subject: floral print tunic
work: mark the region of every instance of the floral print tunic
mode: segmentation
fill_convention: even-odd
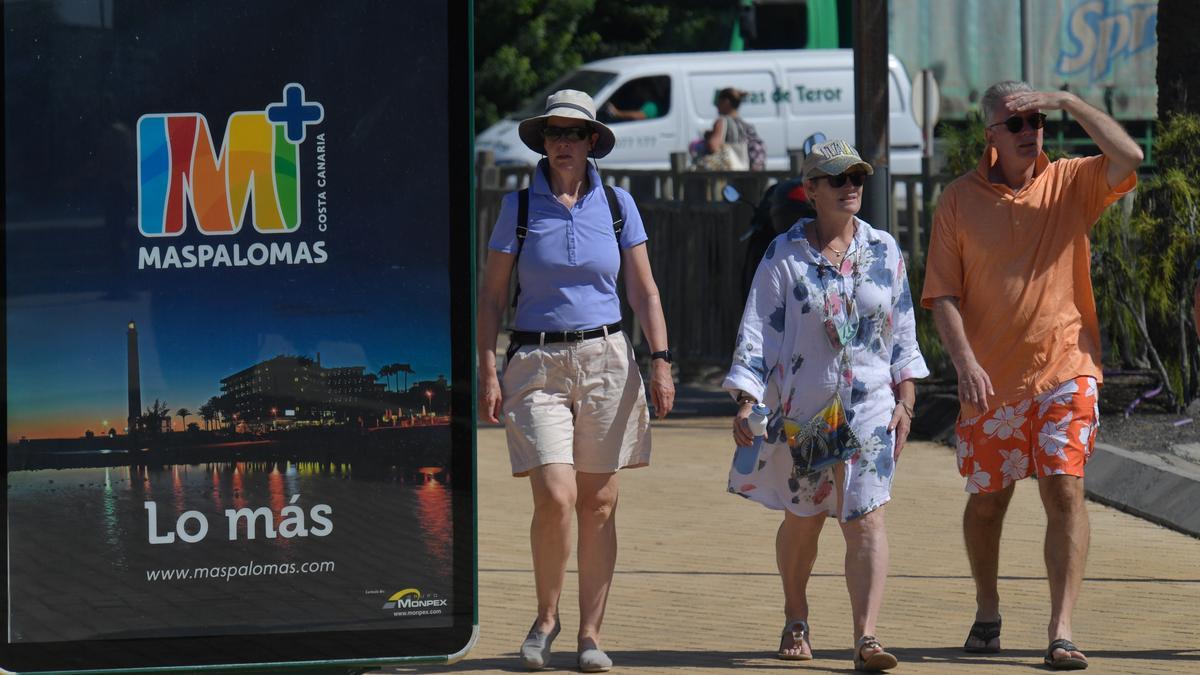
[[[905,380],[927,377],[929,372],[917,345],[913,305],[903,259],[894,238],[855,217],[856,232],[838,270],[806,240],[805,230],[813,220],[803,218],[772,242],[758,268],[747,301],[736,342],[732,366],[722,386],[736,396],[741,389],[771,408],[766,437],[754,463],[739,462],[730,472],[728,490],[774,509],[787,509],[800,517],[826,513],[848,522],[887,503],[894,470],[894,433],[887,430],[896,402],[893,386]],[[792,455],[781,432],[784,417],[806,422],[830,403],[836,391],[841,397],[849,423],[863,447],[846,461],[839,512],[834,467],[797,479],[792,476]],[[847,322],[857,318],[857,331],[846,347],[848,366],[843,372],[840,353],[827,334],[825,322],[827,312],[837,328],[852,328]],[[853,293],[856,312],[849,312],[844,300]]]

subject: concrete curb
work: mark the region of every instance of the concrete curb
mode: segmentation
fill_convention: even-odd
[[[1087,466],[1085,481],[1085,493],[1090,499],[1200,539],[1200,469],[1176,466],[1153,454],[1133,452],[1116,446],[1098,442]]]

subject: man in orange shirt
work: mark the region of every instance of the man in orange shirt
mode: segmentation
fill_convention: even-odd
[[[1084,503],[1083,476],[1098,424],[1097,387],[1102,378],[1098,324],[1091,284],[1088,233],[1103,209],[1137,185],[1134,171],[1143,158],[1140,148],[1112,118],[1065,91],[1040,92],[1023,82],[1006,81],[990,86],[982,99],[987,147],[977,169],[955,180],[943,193],[934,218],[921,305],[932,309],[939,334],[956,367],[961,411],[957,427],[959,468],[969,494],[963,521],[965,542],[978,597],[975,621],[964,647],[968,652],[999,652],[1000,613],[997,583],[1000,538],[1003,519],[1017,480],[1034,475],[1047,517],[1044,553],[1050,586],[1051,608],[1045,664],[1056,669],[1086,669],[1087,658],[1072,642],[1071,617],[1083,577],[1090,530]],[[1101,150],[1102,155],[1050,162],[1042,151],[1044,110],[1067,110]]]

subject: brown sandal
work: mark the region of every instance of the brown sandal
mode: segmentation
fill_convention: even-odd
[[[788,622],[782,632],[780,644],[777,656],[780,660],[801,661],[812,660],[810,634],[810,630],[806,621],[802,619],[796,619]],[[785,652],[784,642],[791,637],[791,649],[808,643],[809,653],[792,654]]]
[[[897,667],[898,661],[895,656],[885,651],[883,647],[876,637],[871,635],[864,635],[856,642],[854,661],[855,670],[866,672],[878,672]],[[861,652],[865,647],[879,650],[864,659]]]

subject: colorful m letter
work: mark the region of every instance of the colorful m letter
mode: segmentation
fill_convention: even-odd
[[[140,232],[146,237],[179,236],[186,230],[189,208],[200,232],[209,235],[235,234],[241,229],[249,202],[253,200],[252,224],[261,233],[288,233],[300,226],[299,165],[299,145],[303,142],[305,125],[322,121],[323,109],[319,104],[303,102],[303,87],[294,83],[284,87],[284,104],[272,104],[264,111],[239,111],[230,116],[219,153],[214,145],[207,118],[197,113],[142,115],[137,124],[138,180],[138,222]]]

